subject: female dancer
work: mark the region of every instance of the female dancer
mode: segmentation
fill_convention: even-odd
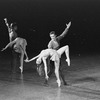
[[[25,62],[29,62],[33,60],[37,59],[36,62],[37,65],[41,64],[43,61],[45,74],[45,79],[48,80],[49,76],[48,78],[47,69],[47,65],[46,60],[50,55],[50,60],[54,61],[55,69],[55,74],[57,79],[58,87],[62,86],[61,85],[61,82],[59,76],[59,68],[61,55],[65,52],[66,57],[66,61],[68,64],[69,67],[70,65],[69,51],[69,48],[68,45],[64,46],[57,50],[51,49],[46,49],[41,51],[39,55],[36,56],[29,60],[27,59],[26,58]]]
[[[12,47],[13,44],[13,47],[14,51],[20,54],[20,67],[19,67],[21,71],[22,74],[23,70],[23,65],[24,53],[26,57],[27,60],[28,58],[26,51],[27,41],[25,39],[18,37],[16,39],[8,43],[5,48],[4,48],[0,51],[3,51],[9,47]]]

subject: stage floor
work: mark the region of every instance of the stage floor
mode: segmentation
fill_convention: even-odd
[[[24,73],[22,74],[18,73],[20,72],[14,73],[12,73],[9,66],[10,66],[9,60],[7,60],[1,59],[0,66],[0,100],[100,100],[100,55],[87,55],[83,56],[79,55],[80,56],[71,57],[71,65],[69,68],[63,58],[62,60],[63,72],[65,75],[66,81],[68,82],[69,86],[64,86],[63,83],[59,89],[57,86],[56,79],[54,73],[49,80],[49,86],[46,86],[42,83],[44,82],[44,78],[39,76],[36,71],[35,67],[35,62],[28,63],[24,63]]]

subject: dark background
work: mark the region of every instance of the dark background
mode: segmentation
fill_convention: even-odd
[[[61,46],[68,44],[70,47],[70,54],[75,55],[85,54],[94,53],[99,53],[100,51],[100,28],[99,30],[100,22],[100,1],[98,0],[0,0],[0,49],[1,49],[9,42],[8,31],[3,19],[6,17],[7,18],[8,18],[9,23],[14,22],[16,22],[18,27],[18,31],[17,32],[19,36],[24,38],[26,39],[28,43],[27,50],[28,55],[34,55],[38,54],[41,50],[47,48],[47,45],[50,40],[49,33],[51,31],[55,31],[57,35],[60,35],[64,30],[66,26],[66,22],[67,24],[70,20],[72,23],[72,24],[67,35],[61,42]],[[9,54],[7,51],[6,52],[6,54]]]

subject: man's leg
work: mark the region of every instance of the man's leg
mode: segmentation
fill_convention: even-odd
[[[62,79],[64,85],[67,85],[67,81],[66,83],[64,75],[62,72],[62,65],[60,60],[60,64],[59,73]]]

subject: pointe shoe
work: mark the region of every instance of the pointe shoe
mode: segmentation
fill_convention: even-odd
[[[59,80],[57,80],[58,86],[59,88],[61,85],[61,81]]]
[[[70,59],[66,59],[66,61],[68,64],[69,67],[70,65]]]
[[[23,72],[23,68],[21,67],[19,67],[21,71],[21,74]]]

